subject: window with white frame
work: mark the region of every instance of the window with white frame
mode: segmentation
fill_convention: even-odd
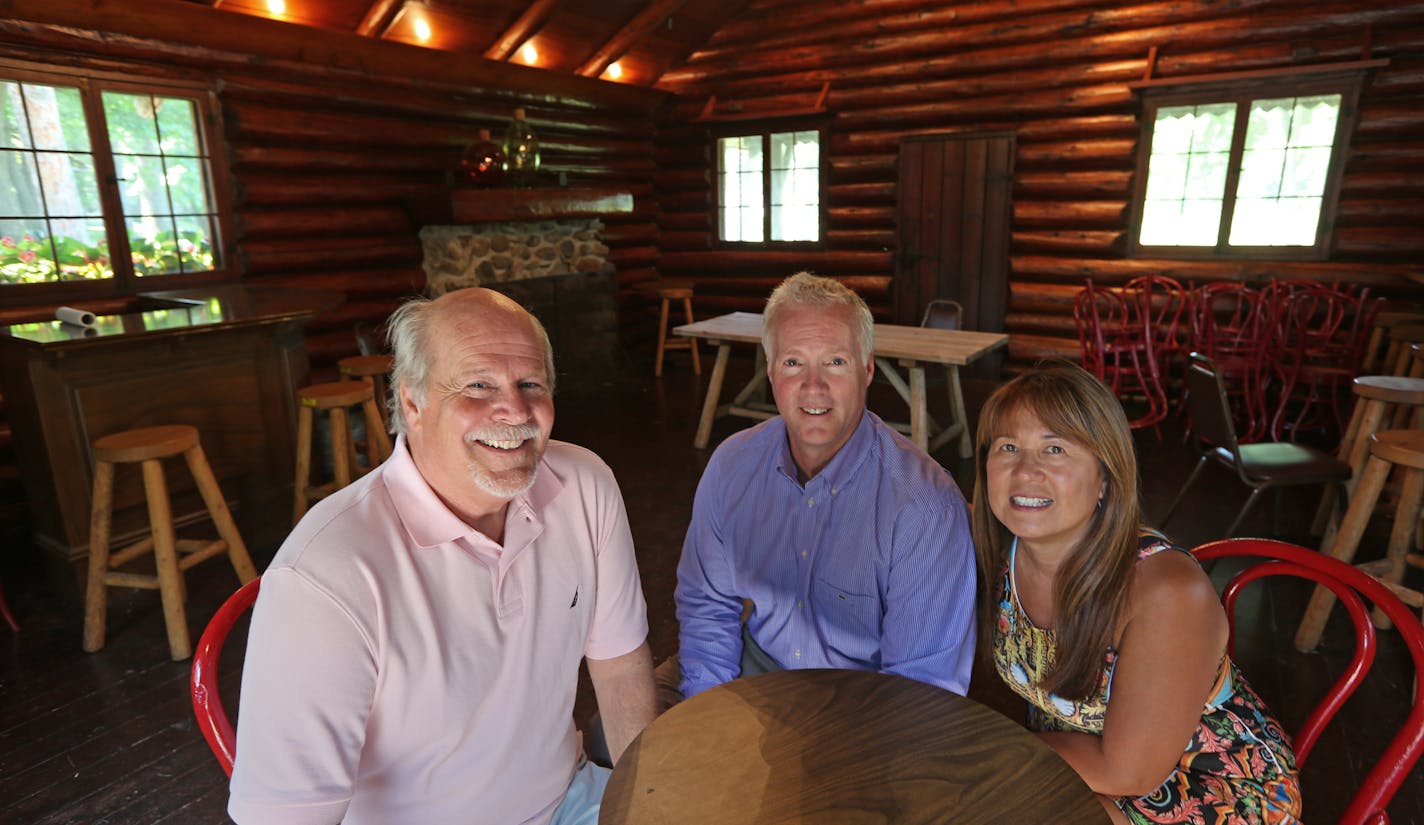
[[[716,139],[718,240],[726,242],[741,243],[788,242],[818,242],[821,238],[821,196],[820,131],[815,129],[789,131],[769,131],[720,137]]]
[[[79,290],[122,292],[137,286],[138,279],[220,272],[224,269],[220,239],[220,218],[213,177],[212,142],[207,124],[211,104],[207,91],[196,87],[137,84],[113,79],[16,69],[0,64],[0,286],[70,285]]]
[[[1145,113],[1134,202],[1132,249],[1138,253],[1169,256],[1274,257],[1325,257],[1342,167],[1346,156],[1360,80],[1360,73],[1304,80],[1275,77],[1262,81],[1153,90],[1145,96]]]

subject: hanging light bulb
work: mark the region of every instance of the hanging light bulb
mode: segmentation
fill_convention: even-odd
[[[613,80],[617,80],[621,78],[623,74],[623,71],[620,63],[616,61],[607,66],[606,72],[609,78]]]
[[[423,43],[428,42],[432,36],[432,32],[430,24],[427,18],[423,15],[415,18],[413,26],[415,35],[418,40]]]
[[[524,63],[531,65],[536,65],[538,61],[539,55],[538,51],[531,40],[524,43],[520,50],[521,57]]]
[[[271,14],[278,16],[285,14],[286,10],[286,4],[285,0],[266,0],[266,7]]]

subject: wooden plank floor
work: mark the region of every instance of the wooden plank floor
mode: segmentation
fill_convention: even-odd
[[[25,626],[17,636],[0,626],[0,824],[225,823],[226,781],[195,728],[187,691],[188,663],[169,662],[157,593],[119,590],[111,602],[108,645],[95,655],[80,652],[81,607],[44,587],[32,570],[12,563],[3,571],[7,591]],[[692,379],[684,356],[670,360],[661,383],[640,372],[611,379],[600,391],[559,397],[555,436],[594,448],[614,469],[626,498],[650,611],[651,644],[657,660],[676,650],[676,628],[672,600],[675,569],[696,483],[708,456],[690,447],[704,381]],[[1292,730],[1351,650],[1342,615],[1334,617],[1319,651],[1300,655],[1288,644],[1308,592],[1305,588],[1273,583],[1243,601],[1239,659],[1252,682]],[[1322,738],[1304,771],[1306,822],[1332,823],[1406,711],[1412,674],[1396,635],[1384,633],[1376,673]],[[1228,472],[1212,470],[1170,525],[1169,533],[1186,545],[1218,537],[1247,492]],[[1139,439],[1149,514],[1160,515],[1184,479],[1194,458],[1171,427],[1163,440],[1144,433]],[[190,571],[188,613],[195,637],[237,580],[227,564],[216,559]],[[1416,770],[1389,809],[1395,823],[1424,823],[1424,771]],[[1305,543],[1314,496],[1290,493],[1282,503],[1282,537]],[[1022,710],[990,673],[974,682],[971,695],[1016,717]],[[245,622],[224,651],[224,697],[235,703]],[[1271,535],[1270,500],[1247,522],[1246,534]],[[973,483],[970,467],[943,450],[938,454],[966,489]],[[871,407],[898,415],[898,401],[877,383]],[[714,429],[714,443],[747,422],[723,422]],[[575,712],[581,721],[593,708],[586,688]],[[987,388],[969,383],[970,407],[975,407]],[[750,364],[733,359],[732,380],[746,376]],[[256,551],[261,565],[274,548]]]

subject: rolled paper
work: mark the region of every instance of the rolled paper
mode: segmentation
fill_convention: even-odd
[[[95,315],[91,312],[72,307],[62,306],[56,310],[55,317],[63,323],[84,327],[93,327],[95,323]]]

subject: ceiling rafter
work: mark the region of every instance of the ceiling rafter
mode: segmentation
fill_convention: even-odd
[[[613,62],[637,46],[685,4],[688,0],[652,0],[652,2],[617,32],[582,65],[576,70],[577,74],[590,77],[597,77]]]
[[[494,60],[506,60],[515,50],[547,21],[558,4],[558,0],[535,0],[525,11],[485,52],[485,57]]]
[[[363,36],[376,37],[381,37],[395,19],[399,10],[404,4],[402,0],[375,0],[369,6],[362,20],[356,29],[356,33]]]

